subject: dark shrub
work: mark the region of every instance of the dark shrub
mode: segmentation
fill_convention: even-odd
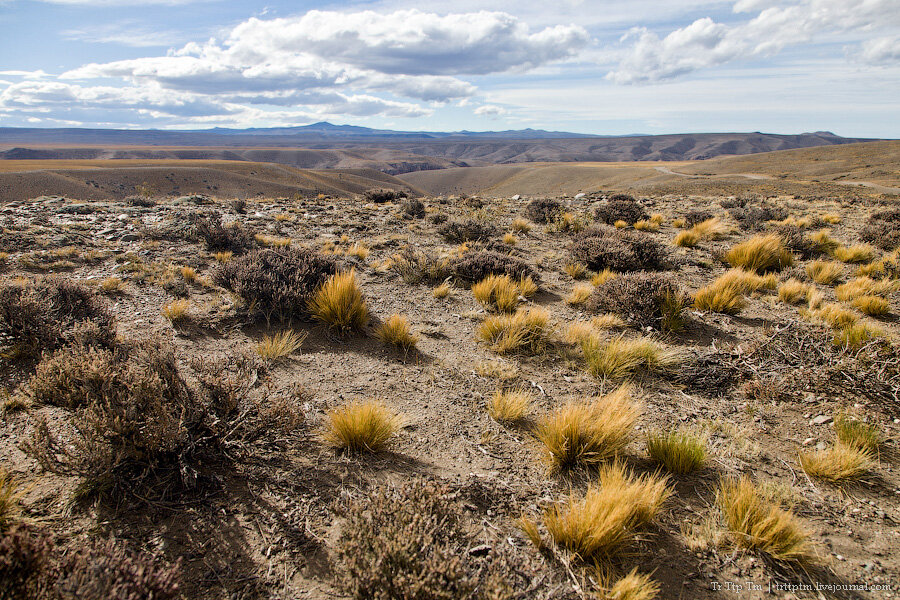
[[[586,309],[593,312],[602,313],[611,312],[619,315],[632,324],[642,327],[652,326],[664,330],[679,330],[682,324],[682,313],[687,301],[687,296],[679,286],[667,276],[655,273],[635,272],[616,276],[597,286],[586,302]]]
[[[759,205],[751,205],[729,209],[729,212],[732,216],[740,225],[743,229],[756,230],[761,230],[766,226],[767,222],[772,220],[779,221],[786,219],[788,214],[786,209],[768,203],[764,203]]]
[[[401,211],[406,215],[413,218],[425,218],[425,207],[424,203],[417,199],[408,199],[401,203]]]
[[[488,239],[497,235],[497,229],[492,225],[471,219],[463,222],[453,221],[447,223],[440,227],[438,232],[447,242],[456,243]]]
[[[438,257],[435,253],[427,251],[417,251],[408,247],[394,257],[391,269],[400,275],[403,281],[409,284],[417,284],[421,283],[436,284],[441,282],[451,275],[450,260]]]
[[[247,205],[247,201],[242,198],[238,198],[230,201],[229,204],[232,209],[239,214],[244,214],[246,210]]]
[[[800,255],[803,259],[807,259],[819,256],[823,254],[819,244],[816,243],[808,237],[803,229],[794,225],[781,225],[773,228],[773,230],[782,240],[785,247],[794,252]]]
[[[560,202],[554,199],[534,199],[528,203],[525,209],[525,216],[530,220],[536,223],[546,224],[555,221],[562,212],[563,208]]]
[[[157,202],[153,199],[145,196],[134,195],[136,196],[130,196],[125,198],[124,202],[130,206],[148,208],[156,206]]]
[[[702,210],[692,210],[685,214],[684,219],[687,227],[691,227],[709,219],[713,218],[714,215],[711,212]]]
[[[400,190],[375,189],[377,190],[367,190],[364,194],[364,198],[367,202],[378,203],[384,203],[408,197],[407,192]]]
[[[29,284],[8,283],[0,287],[0,337],[12,344],[15,354],[28,357],[37,356],[42,350],[53,350],[67,344],[76,342],[109,346],[115,341],[114,320],[103,298],[92,290],[78,283],[56,277],[52,277]]]
[[[49,535],[28,525],[21,524],[11,528],[7,531],[0,531],[0,600],[42,600],[52,597],[52,586],[55,574],[52,563],[53,545]]]
[[[429,217],[429,221],[435,224],[443,224],[448,220],[448,216],[444,213],[437,212],[433,214]]]
[[[208,250],[215,251],[231,251],[236,254],[243,254],[255,246],[255,241],[253,237],[240,223],[236,222],[224,227],[221,222],[221,216],[218,212],[205,215],[194,215],[193,222],[196,236],[203,240]]]
[[[587,230],[578,235],[571,251],[574,261],[582,263],[591,270],[600,271],[607,268],[617,271],[660,270],[666,268],[666,253],[662,246],[652,239],[646,236],[637,235],[631,232],[603,228]]]
[[[536,282],[540,279],[535,271],[525,262],[517,258],[502,253],[487,251],[471,251],[452,261],[450,267],[454,276],[461,280],[469,282],[477,282],[490,275],[508,275],[515,279],[530,276]]]
[[[611,225],[620,220],[625,222],[631,225],[640,220],[647,220],[648,216],[643,207],[632,196],[621,194],[615,194],[606,203],[597,207],[595,211],[595,218],[597,221]]]
[[[315,290],[337,271],[337,262],[332,258],[307,249],[287,247],[257,250],[222,265],[213,272],[213,280],[218,284],[234,292],[268,319],[275,315],[284,320],[307,315],[307,304]]]
[[[860,239],[873,245],[880,249],[887,251],[892,251],[900,246],[900,209],[890,209],[872,214],[869,220],[860,232]]]
[[[335,508],[344,519],[337,549],[343,584],[353,598],[370,600],[441,600],[507,598],[502,580],[494,576],[502,567],[484,563],[465,550],[474,544],[466,534],[462,521],[463,513],[458,501],[453,498],[449,490],[431,482],[415,480],[398,488],[382,486],[365,498]]]

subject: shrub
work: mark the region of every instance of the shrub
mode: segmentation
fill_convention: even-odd
[[[462,598],[477,600],[490,600],[508,597],[501,592],[504,586],[497,565],[480,563],[467,551],[474,543],[464,529],[462,508],[449,489],[429,481],[417,479],[396,487],[383,485],[370,492],[367,496],[336,507],[337,513],[344,518],[337,544],[341,580],[349,595],[358,600],[451,600]]]
[[[891,251],[900,247],[900,209],[890,209],[872,214],[861,231],[860,238],[863,242],[867,242],[885,251]]]
[[[527,204],[525,210],[525,216],[530,220],[536,223],[547,224],[556,220],[563,211],[561,203],[557,200],[544,198],[545,199],[534,199]]]
[[[356,280],[355,271],[340,272],[333,275],[316,291],[309,304],[309,310],[315,318],[324,323],[330,328],[344,334],[353,331],[360,331],[369,322],[369,311],[365,300]]]
[[[580,342],[587,364],[587,369],[593,376],[605,379],[621,379],[632,375],[638,368],[657,369],[667,369],[681,363],[683,356],[676,350],[669,349],[649,338],[641,338],[629,340],[621,336],[603,343],[595,336],[589,336]]]
[[[328,278],[337,272],[337,263],[333,258],[324,256],[310,250],[299,248],[279,248],[258,250],[218,266],[213,273],[214,282],[234,292],[253,308],[265,316],[268,321],[275,314],[284,321],[307,315],[309,300]]]
[[[843,265],[838,262],[820,260],[816,260],[807,264],[805,268],[807,274],[814,282],[826,285],[830,285],[836,282],[840,277],[843,271]]]
[[[114,344],[115,322],[104,300],[94,290],[75,282],[53,277],[29,284],[13,282],[0,285],[0,339],[8,340],[12,347],[12,354],[32,358],[47,350],[51,351],[67,344],[78,343],[103,346]]]
[[[807,236],[801,227],[794,225],[781,225],[773,228],[773,232],[780,237],[784,246],[804,259],[808,259],[819,255],[825,253],[820,244],[820,243]]]
[[[468,241],[477,241],[486,240],[497,236],[497,229],[493,225],[472,219],[464,221],[453,221],[446,223],[439,228],[438,232],[447,242],[456,243],[460,243]]]
[[[208,250],[213,251],[230,251],[236,254],[244,254],[255,246],[254,236],[237,221],[228,226],[223,226],[221,222],[221,216],[218,212],[205,215],[194,215],[191,220],[196,236],[203,240]]]
[[[443,281],[451,275],[450,261],[446,258],[440,258],[436,254],[425,251],[417,251],[408,247],[401,252],[394,256],[391,265],[391,269],[400,275],[401,279],[408,284],[428,283],[432,284]]]
[[[788,213],[785,209],[769,204],[762,204],[757,206],[750,206],[736,207],[729,209],[729,213],[740,225],[743,229],[756,230],[763,229],[769,221],[781,221],[788,217]]]
[[[549,319],[549,313],[544,309],[536,307],[527,310],[521,309],[511,315],[497,315],[486,318],[479,327],[477,334],[480,339],[490,345],[492,350],[500,354],[515,353],[519,352],[523,353],[538,354],[546,348],[550,332]]]
[[[520,387],[515,389],[497,390],[489,400],[487,409],[490,416],[494,419],[501,422],[516,422],[523,418],[533,399],[532,394],[526,388]]]
[[[407,318],[398,314],[393,314],[389,318],[379,325],[375,332],[375,336],[385,344],[394,346],[406,352],[414,348],[418,340],[418,336],[411,333],[409,323]]]
[[[606,203],[597,207],[595,211],[595,218],[597,221],[611,225],[618,221],[624,221],[627,225],[631,225],[638,221],[649,219],[648,215],[640,203],[630,196],[624,195],[614,195]]]
[[[640,327],[653,326],[667,331],[680,329],[682,325],[682,314],[686,301],[686,296],[679,286],[669,278],[659,273],[627,273],[609,280],[597,286],[586,303],[587,310],[596,313],[612,312],[622,317],[627,321]]]
[[[588,402],[570,402],[543,418],[537,427],[535,434],[543,444],[549,462],[558,469],[598,465],[618,455],[630,441],[635,424],[641,413],[641,406],[632,399],[633,389],[627,384],[604,396]]]
[[[731,248],[725,255],[726,260],[732,267],[740,267],[753,272],[764,272],[774,270],[780,270],[785,267],[793,265],[793,256],[783,245],[779,236],[772,234],[761,236],[756,236]]]
[[[599,484],[589,484],[583,497],[571,496],[562,503],[553,505],[544,515],[544,522],[555,543],[567,549],[582,561],[587,562],[611,558],[635,540],[640,530],[652,521],[671,493],[666,479],[653,475],[635,476],[626,471],[620,463],[602,467],[599,474]]]
[[[54,550],[50,535],[23,524],[6,529],[0,528],[0,598],[7,600],[44,600],[53,597],[54,591],[53,587],[54,579],[58,573],[53,564]]]
[[[764,494],[746,476],[738,480],[734,479],[722,480],[715,499],[721,510],[730,534],[738,547],[762,551],[777,560],[793,562],[805,562],[811,557],[811,548],[808,532],[793,513],[784,510],[766,498]]]
[[[402,419],[385,407],[378,399],[374,400],[352,402],[342,407],[329,411],[327,427],[323,434],[325,441],[336,448],[353,452],[378,452],[386,448],[402,424]]]
[[[833,482],[860,477],[870,470],[873,464],[873,456],[871,450],[839,441],[834,446],[823,449],[800,454],[800,463],[804,471],[809,475]]]
[[[647,448],[650,459],[672,473],[681,475],[688,474],[701,468],[706,460],[706,440],[703,436],[687,431],[656,431],[648,433]]]
[[[508,275],[489,275],[471,287],[476,300],[488,309],[504,312],[514,312],[519,303],[520,299],[520,289]]]
[[[696,225],[714,218],[714,216],[710,211],[695,209],[686,213],[683,218],[685,226],[689,227],[693,227]]]
[[[416,219],[424,218],[426,213],[424,203],[418,199],[410,198],[401,203],[400,208],[403,214]]]
[[[514,279],[530,278],[534,281],[538,281],[538,276],[532,268],[525,262],[509,255],[488,251],[476,251],[467,253],[450,262],[450,270],[455,277],[461,280],[469,282],[478,282],[491,275],[506,275]]]
[[[408,196],[407,192],[401,190],[375,189],[365,191],[364,195],[364,199],[366,202],[377,203],[383,203],[390,202],[404,198]]]
[[[262,358],[266,360],[276,360],[290,355],[299,350],[308,334],[305,331],[299,334],[291,330],[285,330],[274,335],[265,335],[261,341],[256,345],[256,353]]]
[[[605,229],[583,231],[577,238],[571,250],[573,259],[584,264],[592,271],[601,271],[607,268],[618,272],[645,270],[660,270],[665,268],[665,250],[653,239],[628,232]]]

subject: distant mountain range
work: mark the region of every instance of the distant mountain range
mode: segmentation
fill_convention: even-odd
[[[321,122],[305,126],[274,128],[229,129],[220,128],[194,131],[89,129],[0,128],[0,159],[17,160],[40,159],[182,159],[186,158],[273,162],[307,168],[324,168],[366,166],[392,174],[457,166],[477,166],[531,162],[551,162],[672,161],[705,159],[726,155],[741,155],[772,151],[872,141],[868,138],[844,138],[827,131],[789,135],[759,133],[714,133],[612,136],[591,135],[530,129],[489,132],[404,132]]]

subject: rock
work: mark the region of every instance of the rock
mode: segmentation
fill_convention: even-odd
[[[132,233],[128,233],[119,237],[119,241],[124,242],[134,242],[139,240],[140,236]]]
[[[510,199],[514,201],[520,200],[521,196],[518,194],[515,195],[510,198]]]
[[[818,450],[824,450],[827,448],[827,444],[823,441],[817,443],[815,447],[817,451]]]
[[[575,199],[581,199],[587,196],[586,195],[585,193],[579,193],[574,196]]]
[[[831,416],[825,415],[820,415],[812,419],[811,423],[815,425],[821,425],[830,423],[834,420]]]
[[[814,443],[815,442],[815,438],[809,437],[811,438],[806,438],[802,443],[803,446],[808,446]]]

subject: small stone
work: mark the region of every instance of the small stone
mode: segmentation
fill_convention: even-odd
[[[833,417],[826,415],[820,415],[812,419],[812,424],[817,425],[821,425],[830,423],[833,421]]]
[[[815,442],[815,438],[809,437],[811,438],[806,438],[802,443],[803,446],[808,446],[814,443]]]

